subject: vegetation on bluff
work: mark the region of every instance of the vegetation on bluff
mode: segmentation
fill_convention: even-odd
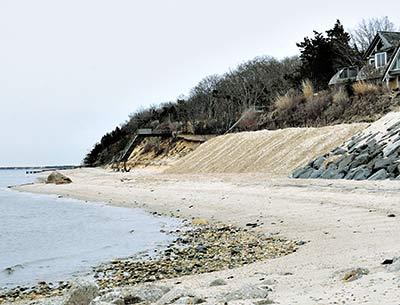
[[[333,27],[324,33],[314,32],[312,37],[307,37],[301,42],[297,43],[301,55],[280,60],[267,56],[260,56],[241,64],[234,69],[222,75],[214,75],[204,78],[192,89],[187,97],[139,110],[129,116],[126,122],[101,138],[83,160],[85,165],[94,166],[107,164],[120,152],[125,148],[130,139],[139,128],[151,128],[157,130],[169,129],[178,132],[194,134],[222,134],[230,130],[240,131],[266,128],[273,129],[286,127],[319,126],[336,123],[356,121],[369,121],[387,112],[397,103],[387,91],[376,86],[369,87],[361,84],[359,88],[349,85],[345,87],[328,89],[328,80],[341,66],[358,65],[361,60],[362,41],[370,39],[368,32],[362,31],[367,26],[372,32],[394,26],[385,18],[360,22],[359,28],[351,35],[345,31],[343,26],[338,20]]]

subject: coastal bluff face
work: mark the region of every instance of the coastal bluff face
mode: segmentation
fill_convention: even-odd
[[[362,180],[371,180],[400,179],[400,112],[392,112],[372,124],[367,128],[354,136],[342,145],[335,148],[330,153],[324,154],[311,161],[304,167],[300,168],[293,172],[292,178],[312,178],[335,179]]]
[[[164,172],[173,174],[196,173],[249,173],[260,172],[275,176],[288,176],[297,168],[305,165],[307,161],[320,155],[325,154],[368,126],[367,124],[358,123],[356,124],[346,124],[314,128],[291,128],[276,130],[266,130],[251,132],[244,132],[224,135],[212,139],[199,146],[195,151],[177,161]]]

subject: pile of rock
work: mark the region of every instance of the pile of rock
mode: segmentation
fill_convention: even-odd
[[[172,243],[160,256],[147,260],[124,259],[112,261],[111,263],[100,266],[95,269],[95,277],[98,284],[101,289],[116,287],[178,277],[185,275],[197,274],[216,271],[228,268],[234,268],[262,260],[283,256],[295,252],[299,246],[296,242],[278,238],[272,238],[260,233],[232,226],[222,225],[220,226],[203,226],[181,233],[179,238]]]
[[[296,170],[292,175],[293,178],[311,178],[334,179],[369,180],[400,179],[400,112],[392,112],[372,124],[366,129],[353,137],[346,143],[327,154],[319,157],[308,164],[304,167]]]
[[[251,305],[274,304],[268,297],[272,289],[266,285],[246,285],[230,287],[228,285],[225,289],[208,291],[203,289],[194,288],[183,284],[181,285],[170,286],[153,284],[147,284],[133,287],[118,288],[99,296],[92,301],[90,305],[115,305],[138,304],[153,304],[157,305],[178,304],[202,304],[206,305],[219,304],[247,304]],[[82,305],[87,305],[89,304],[79,304]]]
[[[40,282],[36,285],[31,287],[24,287],[18,286],[14,288],[6,290],[0,290],[0,304],[5,303],[11,303],[22,300],[33,300],[45,297],[53,297],[60,296],[64,293],[71,288],[71,283],[61,281],[57,283]]]

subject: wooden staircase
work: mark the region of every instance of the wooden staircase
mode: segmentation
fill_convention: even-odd
[[[128,161],[129,157],[132,153],[135,148],[144,138],[149,137],[172,137],[173,133],[169,130],[162,130],[142,129],[138,129],[131,140],[128,143],[125,148],[120,155],[115,158],[117,162],[124,162],[124,170],[128,172],[130,172],[129,171],[126,166],[126,162]],[[114,160],[111,162],[113,163],[116,161]]]

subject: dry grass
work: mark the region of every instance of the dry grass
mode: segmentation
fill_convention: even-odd
[[[293,93],[289,91],[284,95],[277,96],[277,97],[274,104],[275,108],[279,111],[284,111],[292,109],[295,105],[296,102],[295,97]]]
[[[364,95],[372,93],[379,93],[380,89],[379,86],[375,85],[375,84],[362,81],[352,84],[354,85],[352,86],[355,94],[360,95]]]
[[[333,103],[337,105],[342,105],[340,104],[346,103],[349,101],[349,97],[347,93],[344,89],[343,87],[339,87],[339,89],[333,93],[332,99]]]
[[[302,82],[302,91],[303,95],[307,100],[312,99],[312,98],[314,95],[314,89],[313,85],[310,80],[306,80]]]

